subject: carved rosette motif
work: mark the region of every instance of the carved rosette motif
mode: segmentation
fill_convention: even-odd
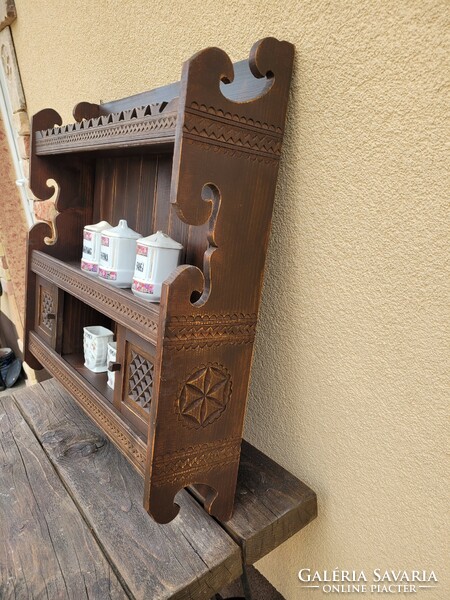
[[[205,427],[218,419],[225,410],[230,399],[232,386],[231,383],[231,377],[227,370],[221,365],[216,363],[203,366],[190,375],[182,387],[178,400],[178,406],[179,412],[185,424],[196,427]]]

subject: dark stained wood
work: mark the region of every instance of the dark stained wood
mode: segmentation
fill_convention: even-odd
[[[177,513],[176,504],[169,504],[179,489],[189,484],[209,485],[210,492],[204,501],[206,510],[223,522],[231,517],[237,476],[255,330],[260,301],[265,261],[284,127],[294,51],[291,44],[266,37],[252,47],[249,61],[250,79],[262,80],[269,74],[263,90],[250,100],[238,102],[225,97],[220,90],[220,81],[233,81],[234,67],[227,54],[217,48],[209,48],[198,53],[184,64],[180,88],[178,120],[172,171],[171,200],[180,219],[190,226],[186,257],[194,263],[181,266],[162,285],[161,314],[165,327],[159,330],[160,361],[157,366],[150,418],[148,462],[153,466],[146,472],[145,501],[150,514],[160,522],[170,521]]]
[[[42,227],[36,226],[30,234],[26,342],[26,358],[34,368],[43,363],[67,388],[101,427],[105,415],[98,389],[87,383],[81,374],[34,336],[35,307],[30,305],[37,274],[138,336],[143,357],[149,343],[156,347],[152,376],[152,399],[149,407],[146,388],[133,401],[149,410],[145,465],[140,444],[114,424],[104,431],[145,476],[144,506],[158,523],[170,522],[179,511],[174,499],[181,489],[190,485],[209,486],[204,508],[222,522],[232,514],[254,340],[290,84],[294,50],[292,44],[267,37],[253,45],[249,60],[234,65],[222,49],[208,48],[196,54],[183,65],[181,83],[103,105],[80,103],[75,108],[76,123],[62,127],[60,116],[49,108],[37,114],[33,122],[31,187],[38,198],[48,197],[47,178],[61,179],[53,246],[45,246]],[[160,305],[150,305],[134,297],[129,290],[118,290],[80,271],[79,266],[83,225],[105,218],[115,226],[119,218],[127,218],[129,225],[144,235],[160,229],[184,244],[183,264],[164,282]],[[143,434],[144,428],[126,399],[132,375],[128,373],[114,402],[120,416],[131,419]],[[80,312],[65,306],[63,330],[75,333]],[[118,338],[118,355],[124,358],[127,335]]]
[[[213,519],[208,517],[194,499],[183,491],[177,499],[181,507],[180,516],[168,525],[160,526],[150,519],[142,507],[142,479],[76,405],[70,396],[52,379],[43,384],[33,386],[15,394],[16,401],[33,428],[35,433],[93,531],[109,559],[134,598],[157,600],[208,599],[241,574],[242,568],[239,548]]]
[[[143,342],[141,338],[130,330],[120,326],[118,330],[117,343],[117,362],[121,366],[116,376],[114,398],[114,405],[135,428],[146,438],[149,425],[149,415],[153,392],[153,386],[154,364],[156,359],[155,346]]]
[[[115,288],[97,278],[92,277],[81,270],[79,263],[67,263],[54,258],[42,252],[37,252],[32,255],[30,262],[30,270],[54,282],[57,286],[110,318],[136,332],[144,339],[156,343],[160,309],[159,305],[146,302],[133,295],[130,289],[123,289]],[[78,322],[78,314],[73,314],[74,327]]]
[[[275,462],[247,442],[243,440],[239,470],[234,513],[230,520],[222,523],[223,527],[242,548],[244,562],[249,565],[253,564],[299,531],[317,517],[317,498],[314,491]],[[199,489],[193,492],[199,500],[203,499]]]
[[[61,342],[63,323],[63,316],[64,294],[57,286],[49,282],[41,277],[37,276],[36,280],[35,315],[36,319],[35,326],[35,331],[53,348],[57,351],[61,351]]]
[[[0,596],[2,600],[17,599],[45,598],[63,600],[101,600],[110,599],[121,600],[129,597],[125,592],[72,500],[41,447],[21,415],[11,396],[0,398],[0,564]],[[86,448],[90,441],[85,439],[82,442]]]
[[[82,102],[77,105],[74,110],[74,118],[78,121],[84,118],[87,119],[120,111],[138,106],[143,106],[166,101],[168,102],[178,97],[180,93],[180,81],[149,91],[99,105],[91,104],[87,102]],[[221,90],[224,95],[231,100],[242,102],[260,95],[266,86],[268,81],[264,78],[249,77],[249,64],[247,60],[243,60],[238,62],[234,63],[234,77],[231,84],[227,84],[221,83]]]
[[[34,332],[30,332],[29,339],[30,349],[50,374],[58,379],[72,395],[81,407],[116,445],[140,474],[144,475],[146,451],[146,439],[124,419],[122,414],[111,405],[107,398],[98,390],[98,386],[85,377],[85,373],[68,362],[44,343]]]
[[[103,157],[96,160],[96,174],[93,204],[93,222],[104,220],[115,226],[122,217],[126,216],[129,226],[145,236],[150,235],[154,230],[153,226],[155,207],[156,183],[162,177],[156,173],[159,156],[140,154],[138,155],[123,155]],[[170,190],[171,164],[172,156],[168,155],[169,170],[165,178]],[[168,202],[169,195],[168,191],[164,200]],[[163,185],[161,180],[157,185]]]
[[[78,353],[76,354],[70,354],[64,355],[64,360],[71,366],[85,379],[107,400],[112,404],[113,402],[113,391],[107,384],[107,373],[95,373],[84,366],[84,357],[82,353]]]
[[[98,325],[106,327],[114,332],[114,323],[110,318],[89,305],[82,302],[76,297],[68,293],[64,293],[64,311],[62,333],[62,341],[59,352],[63,355],[76,354],[81,354],[83,351],[83,328],[89,326]]]
[[[170,149],[173,145],[175,138],[176,116],[177,102],[135,107],[127,110],[89,118],[76,123],[62,126],[60,118],[54,120],[55,126],[51,124],[48,128],[36,130],[35,141],[35,156],[49,156],[64,154],[101,151],[105,148],[116,150],[137,147],[141,148],[150,146],[162,149]],[[96,110],[90,108],[84,113],[91,116]],[[75,111],[78,116],[80,111],[75,107]]]

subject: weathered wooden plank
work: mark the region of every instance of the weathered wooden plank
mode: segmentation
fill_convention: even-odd
[[[243,441],[234,514],[231,520],[224,524],[225,530],[242,546],[245,564],[253,564],[300,530],[317,517],[317,498],[315,492],[297,478],[250,444]]]
[[[36,598],[85,600],[124,599],[128,597],[108,563],[44,452],[30,429],[23,419],[11,396],[0,397],[0,599],[27,599]]]
[[[94,531],[105,553],[136,599],[210,599],[217,591],[241,575],[242,567],[239,548],[213,519],[209,517],[189,494],[182,492],[177,496],[181,509],[175,520],[166,525],[157,525],[142,508],[142,479],[122,456],[81,411],[69,395],[53,380],[27,388],[15,395],[16,400],[77,503],[86,520]]]
[[[223,527],[241,547],[245,564],[251,565],[277,547],[312,521],[317,515],[317,498],[315,492],[301,481],[247,442],[243,441],[233,516],[229,521],[221,523]],[[202,502],[201,488],[191,491]]]

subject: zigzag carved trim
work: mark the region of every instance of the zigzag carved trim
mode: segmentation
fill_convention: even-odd
[[[268,165],[273,164],[279,161],[279,157],[264,155],[254,152],[242,149],[238,151],[235,147],[218,142],[210,141],[212,140],[205,141],[199,136],[193,136],[189,133],[185,134],[186,142],[192,145],[196,145],[201,147],[209,152],[220,152],[231,157],[242,158],[255,162],[264,163]]]
[[[36,151],[37,155],[53,152],[61,152],[72,149],[77,146],[101,145],[106,142],[109,146],[115,143],[119,144],[124,141],[137,142],[142,145],[143,141],[148,137],[149,141],[155,142],[158,138],[169,138],[174,136],[177,117],[176,112],[164,113],[164,109],[159,112],[162,105],[154,104],[127,110],[62,126],[36,132]]]
[[[201,482],[201,476],[206,473],[233,463],[239,460],[241,443],[241,438],[234,438],[226,440],[195,445],[156,457],[153,465],[152,484],[156,487],[176,483],[184,487],[190,484]],[[200,475],[200,481],[196,481],[196,475]]]
[[[29,338],[29,350],[45,367],[48,371],[58,379],[64,386],[88,415],[105,433],[108,437],[129,460],[143,476],[145,468],[145,444],[132,436],[121,424],[119,418],[115,418],[108,412],[106,407],[90,393],[83,389],[83,385],[77,377],[71,373],[69,366],[65,368],[61,363],[61,359],[43,344],[32,331]]]
[[[206,114],[200,116],[191,112],[186,112],[183,130],[184,137],[193,140],[207,143],[229,152],[233,155],[237,152],[254,155],[258,157],[274,160],[279,160],[281,152],[281,146],[282,140],[280,136],[269,131],[256,128],[242,127],[240,123],[229,120],[218,120]]]
[[[68,292],[76,296],[94,308],[99,308],[111,318],[121,321],[142,337],[155,343],[158,326],[157,321],[147,314],[143,313],[141,309],[134,309],[122,302],[121,296],[116,296],[114,287],[104,291],[95,287],[96,282],[87,275],[75,273],[71,270],[65,271],[68,267],[64,265],[59,265],[57,260],[33,250],[31,262],[31,270]],[[86,276],[89,280],[85,281]]]
[[[204,105],[204,104],[199,105],[197,102],[192,102],[189,108],[186,108],[186,112],[190,112],[202,116],[206,113],[209,118],[227,123],[231,121],[236,124],[238,123],[241,127],[264,132],[270,131],[271,135],[282,138],[283,130],[278,126],[248,118],[241,115],[233,114],[222,109]]]
[[[233,345],[253,343],[256,331],[256,314],[226,314],[206,315],[198,315],[174,317],[167,323],[165,332],[164,345],[174,347],[178,350],[191,349],[198,347],[211,347],[226,344]]]

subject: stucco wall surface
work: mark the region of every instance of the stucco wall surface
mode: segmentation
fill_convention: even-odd
[[[447,299],[446,211],[449,179],[444,152],[445,139],[444,102],[448,100],[449,46],[449,4],[445,0],[267,1],[216,2],[211,0],[174,2],[16,0],[18,18],[12,27],[29,113],[51,105],[69,121],[72,107],[78,100],[104,101],[132,94],[178,79],[182,61],[201,48],[214,44],[228,51],[233,59],[243,59],[254,41],[271,34],[296,45],[296,61],[265,282],[246,425],[247,438],[314,488],[319,496],[320,518],[257,565],[288,600],[322,598],[321,590],[300,588],[298,569],[363,569],[370,576],[372,569],[434,569],[440,581],[435,589],[419,590],[414,598],[432,600],[450,597],[444,560],[446,553],[446,491],[444,447],[448,381],[445,376]]]

